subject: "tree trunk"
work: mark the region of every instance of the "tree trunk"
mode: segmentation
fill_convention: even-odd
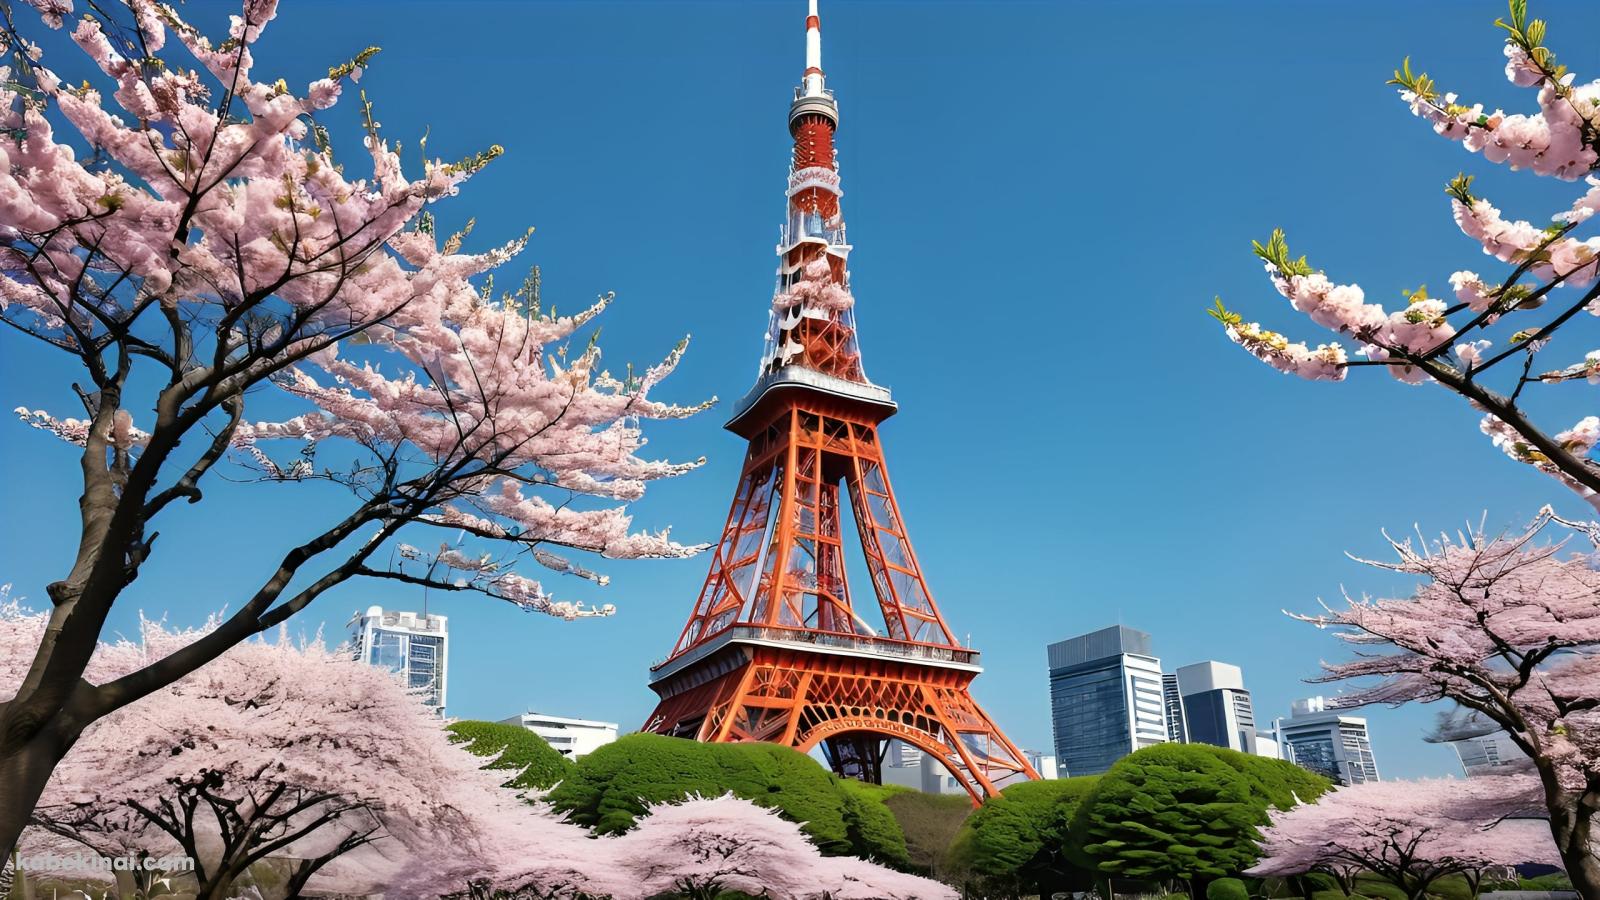
[[[17,748],[0,751],[0,852],[9,857],[16,848],[20,836],[55,767],[64,756],[67,749],[45,729]]]
[[[1554,778],[1554,772],[1545,778],[1547,804],[1550,814],[1550,828],[1565,869],[1574,889],[1583,900],[1600,900],[1600,862],[1592,848],[1594,815],[1600,807],[1600,792],[1593,791],[1577,792],[1564,791],[1550,783]]]

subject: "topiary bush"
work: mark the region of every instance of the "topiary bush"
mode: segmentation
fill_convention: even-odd
[[[768,743],[713,744],[638,732],[607,745],[578,760],[574,773],[547,796],[553,807],[579,824],[606,835],[627,831],[650,804],[679,800],[690,795],[713,797],[728,793],[778,811],[785,818],[798,823],[824,854],[872,858],[896,866],[906,865],[907,853],[903,832],[881,800],[884,789],[837,777],[806,755],[784,746]]]
[[[1249,900],[1250,896],[1248,889],[1241,879],[1230,877],[1223,877],[1212,881],[1206,888],[1206,900]]]
[[[996,797],[990,799],[965,820],[950,850],[951,866],[983,893],[1036,892],[1042,897],[1057,892],[1085,889],[1093,885],[1093,876],[1065,856],[1070,826],[1079,805],[1090,795],[1100,776],[1084,776],[1072,778],[1023,782],[1007,787]]]
[[[465,745],[467,751],[482,757],[499,757],[483,767],[487,769],[517,771],[515,775],[504,786],[524,790],[546,790],[569,777],[574,769],[573,762],[554,749],[540,736],[520,726],[482,721],[459,721],[446,727],[454,742]]]

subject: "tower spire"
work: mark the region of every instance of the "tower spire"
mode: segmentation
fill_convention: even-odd
[[[809,11],[806,21],[806,68],[804,73],[802,95],[814,97],[824,95],[824,77],[821,60],[821,45],[820,22],[818,11],[818,0],[809,0]]]

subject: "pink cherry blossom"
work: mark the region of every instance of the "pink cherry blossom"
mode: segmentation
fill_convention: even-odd
[[[1325,664],[1320,681],[1355,681],[1358,686],[1334,699],[1340,709],[1378,703],[1453,701],[1504,732],[1534,762],[1538,779],[1526,794],[1544,803],[1557,849],[1575,883],[1600,875],[1600,863],[1592,852],[1589,823],[1600,801],[1600,713],[1592,699],[1600,694],[1600,576],[1593,554],[1574,554],[1562,543],[1536,544],[1542,530],[1558,522],[1600,546],[1600,525],[1572,523],[1555,516],[1547,507],[1526,531],[1496,538],[1475,530],[1425,546],[1390,539],[1398,561],[1370,565],[1424,580],[1409,596],[1380,599],[1346,597],[1344,604],[1298,618],[1328,629],[1357,649],[1354,660]],[[1562,435],[1582,452],[1600,438],[1600,418],[1590,417]]]
[[[0,857],[12,846],[49,772],[86,722],[62,712],[71,697],[91,720],[181,679],[249,636],[273,629],[328,590],[354,578],[383,579],[416,589],[472,591],[566,621],[608,615],[616,606],[568,601],[535,568],[603,585],[608,581],[572,555],[586,553],[613,560],[684,557],[705,548],[635,524],[628,507],[652,482],[693,471],[703,460],[659,460],[646,453],[646,426],[693,415],[710,403],[674,403],[658,395],[685,352],[687,339],[665,338],[657,360],[607,369],[593,327],[611,295],[558,312],[541,295],[538,267],[514,268],[528,233],[475,240],[467,211],[450,206],[468,180],[504,151],[498,145],[453,162],[407,148],[412,171],[362,95],[360,141],[337,141],[323,124],[377,51],[370,47],[305,85],[256,71],[256,52],[278,12],[276,0],[239,0],[225,34],[208,36],[185,20],[181,5],[123,0],[93,5],[54,46],[83,55],[94,77],[77,88],[65,83],[36,44],[17,34],[1,48],[13,64],[0,80],[0,306],[10,340],[34,339],[82,368],[73,379],[28,385],[40,396],[16,411],[24,424],[57,437],[77,457],[85,484],[68,499],[83,520],[74,566],[49,588],[57,628],[38,644],[17,698],[0,709],[0,797]],[[349,489],[350,502],[270,555],[279,559],[208,634],[81,697],[74,694],[113,606],[146,562],[169,545],[153,541],[173,505],[208,502],[207,489],[226,468],[233,479],[267,483],[321,481]],[[29,0],[47,27],[62,27],[71,0]],[[841,304],[842,287],[818,282],[814,302]],[[219,517],[247,522],[255,512],[247,499]],[[440,224],[447,215],[465,223],[453,232]]]
[[[1451,778],[1373,782],[1336,789],[1312,803],[1303,803],[1285,811],[1274,811],[1261,840],[1262,860],[1247,873],[1259,877],[1296,875],[1317,872],[1334,876],[1348,892],[1358,873],[1369,872],[1387,879],[1414,897],[1421,897],[1438,878],[1461,874],[1477,885],[1486,871],[1526,864],[1562,864],[1547,824],[1537,816],[1540,790],[1536,779],[1526,776],[1490,776],[1459,781]]]

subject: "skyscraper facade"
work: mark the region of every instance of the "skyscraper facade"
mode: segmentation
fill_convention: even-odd
[[[353,629],[352,640],[357,657],[367,663],[400,673],[406,686],[418,692],[423,702],[442,717],[446,706],[448,645],[447,619],[443,616],[384,610],[381,606],[372,606],[352,620]]]
[[[1166,719],[1169,740],[1178,743],[1188,743],[1187,725],[1176,674],[1162,674],[1163,698],[1164,712]]]
[[[1458,754],[1464,773],[1469,777],[1504,774],[1531,769],[1532,764],[1528,757],[1513,742],[1506,732],[1498,730],[1489,733],[1450,742]]]
[[[1188,742],[1210,744],[1252,754],[1256,752],[1256,729],[1252,704],[1239,667],[1215,661],[1205,661],[1178,668],[1174,674],[1184,713]]]
[[[1321,774],[1345,786],[1380,780],[1372,747],[1365,717],[1346,715],[1337,710],[1328,709],[1323,697],[1313,697],[1293,702],[1290,717],[1279,721],[1278,734],[1284,757],[1310,771]]]
[[[1152,655],[1150,634],[1122,626],[1115,626],[1048,645],[1053,725],[1057,767],[1063,778],[1105,772],[1116,760],[1136,750],[1169,740],[1168,727],[1163,707],[1162,673],[1159,659]]]

